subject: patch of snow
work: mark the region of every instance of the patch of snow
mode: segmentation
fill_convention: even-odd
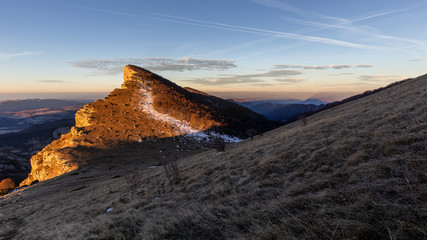
[[[154,98],[150,91],[151,89],[145,90],[147,89],[141,88],[141,92],[144,97],[144,99],[141,103],[141,105],[143,112],[147,113],[148,115],[156,120],[165,122],[170,124],[174,126],[177,132],[176,134],[178,135],[182,135],[197,132],[198,130],[191,127],[188,122],[177,119],[166,114],[161,113],[154,109],[153,105],[154,101]]]
[[[148,89],[141,88],[140,90],[143,97],[144,97],[140,104],[142,111],[148,114],[152,118],[156,120],[165,122],[174,126],[176,130],[176,135],[186,135],[186,137],[191,138],[196,141],[200,143],[202,141],[211,141],[213,137],[221,137],[225,142],[234,143],[242,141],[243,140],[233,136],[231,136],[214,132],[205,133],[196,129],[192,128],[188,122],[175,118],[166,114],[161,113],[154,109],[153,105],[154,101],[154,98],[150,91],[152,90],[147,87]],[[172,141],[177,141],[174,137]],[[177,147],[181,147],[178,144]]]
[[[240,139],[234,136],[230,136],[225,134],[221,134],[214,132],[204,133],[206,132],[199,132],[192,133],[185,136],[191,138],[199,142],[204,141],[211,141],[213,137],[221,137],[225,142],[234,143],[242,141],[242,139]]]

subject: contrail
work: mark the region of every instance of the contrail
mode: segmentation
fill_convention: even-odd
[[[374,47],[366,45],[344,41],[328,38],[304,35],[285,32],[276,31],[249,27],[235,25],[225,24],[221,23],[190,18],[181,17],[170,15],[156,13],[156,15],[168,18],[177,19],[185,21],[201,23],[208,27],[212,25],[213,26],[219,26],[227,30],[238,31],[245,31],[257,34],[268,34],[274,37],[278,37],[282,38],[302,40],[311,42],[315,42],[333,45],[343,46],[356,48],[360,48],[365,49],[374,48]],[[185,24],[188,22],[181,22]]]
[[[176,16],[157,13],[153,13],[153,14],[161,17],[157,17],[114,11],[100,9],[88,8],[79,7],[79,8],[89,10],[118,15],[140,17],[156,20],[183,24],[197,26],[207,27],[238,32],[243,32],[261,35],[266,35],[274,37],[289,39],[303,40],[304,41],[322,43],[332,45],[349,47],[363,49],[371,49],[376,47],[334,39],[312,36],[283,32],[249,27],[227,24],[216,22]]]

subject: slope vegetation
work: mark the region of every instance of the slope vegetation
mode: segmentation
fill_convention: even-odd
[[[251,239],[426,239],[427,235],[427,161],[427,76],[421,76],[382,91],[332,108],[245,141],[228,145],[226,151],[222,153],[210,150],[195,154],[187,151],[177,152],[179,174],[173,179],[166,169],[170,169],[167,162],[156,168],[149,166],[163,158],[165,148],[173,157],[176,143],[171,139],[159,144],[146,142],[139,146],[125,145],[108,153],[87,156],[103,164],[87,167],[38,184],[18,193],[4,197],[0,202],[0,235],[7,239]]]

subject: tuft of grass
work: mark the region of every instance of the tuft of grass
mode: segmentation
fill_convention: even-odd
[[[136,171],[136,172],[124,176],[125,181],[130,191],[132,198],[133,198],[138,189],[143,183],[143,177],[141,172]]]
[[[178,165],[178,159],[176,156],[172,156],[172,157],[167,158],[162,162],[165,175],[171,185],[176,184],[180,182],[180,173]]]
[[[225,145],[226,147],[225,141],[221,136],[217,135],[211,135],[210,138],[211,138],[211,142],[213,146],[214,149],[218,152],[225,152]]]

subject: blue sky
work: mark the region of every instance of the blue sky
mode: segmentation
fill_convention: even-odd
[[[54,1],[42,0],[0,0],[0,79],[1,83],[0,98],[12,98],[16,96],[50,96],[54,93],[73,92],[109,92],[121,85],[123,67],[127,64],[135,64],[157,73],[183,86],[188,86],[224,97],[289,98],[321,97],[334,99],[386,85],[394,81],[426,74],[427,61],[427,2],[423,0],[404,1],[398,0],[355,1],[261,0],[218,0],[214,1],[184,0],[107,1],[95,0]]]

